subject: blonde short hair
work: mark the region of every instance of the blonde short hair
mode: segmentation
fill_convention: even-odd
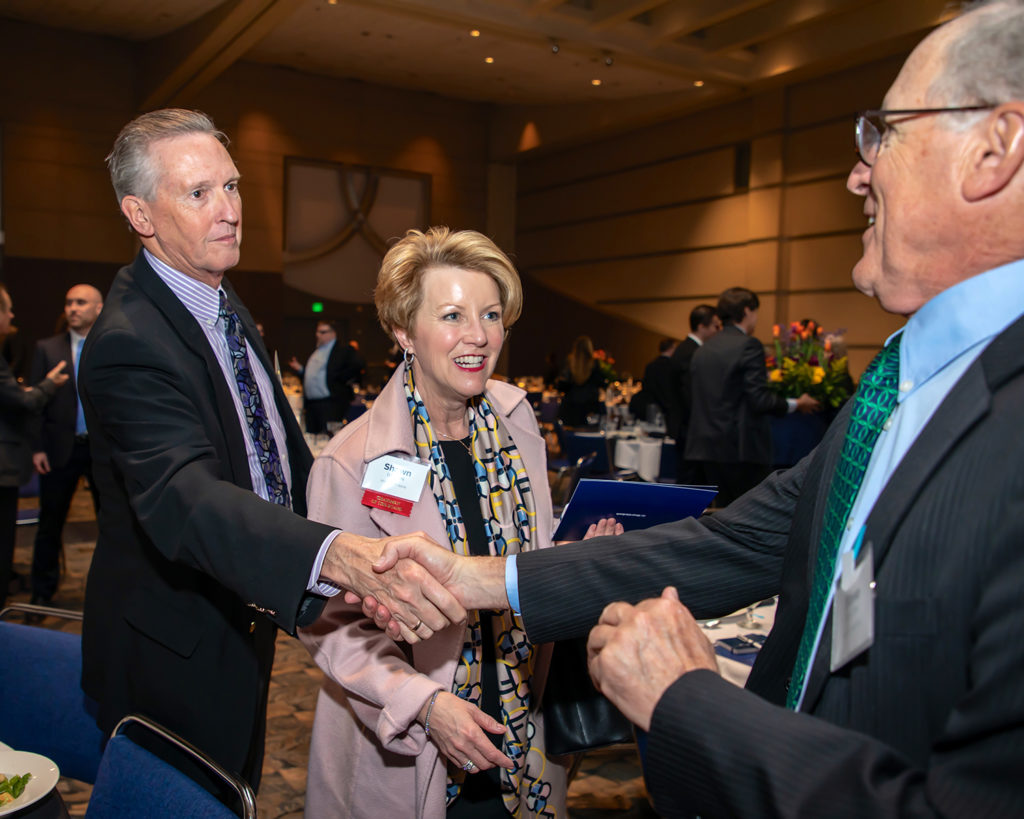
[[[451,231],[446,226],[434,226],[425,231],[411,230],[388,251],[382,262],[374,294],[379,321],[384,330],[393,338],[395,328],[408,331],[422,302],[422,277],[427,270],[436,266],[449,266],[483,273],[491,277],[498,287],[504,328],[508,328],[519,318],[522,308],[522,289],[518,273],[509,258],[486,236],[473,230]]]

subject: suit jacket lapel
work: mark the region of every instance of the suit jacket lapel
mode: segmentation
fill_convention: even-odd
[[[193,316],[146,262],[144,255],[140,252],[132,266],[132,275],[138,287],[157,307],[186,346],[204,361],[210,388],[217,406],[221,427],[228,445],[228,455],[234,483],[244,488],[252,489],[245,444],[232,397],[218,361],[203,330]]]
[[[867,519],[864,542],[871,545],[876,578],[892,544],[896,533],[909,510],[953,448],[989,410],[995,389],[1009,377],[1024,368],[1019,352],[1024,342],[1024,317],[997,336],[954,386],[891,475]],[[820,645],[812,666],[802,710],[812,709],[828,678],[831,648],[832,617],[831,610],[826,621]],[[815,528],[820,539],[820,522]]]

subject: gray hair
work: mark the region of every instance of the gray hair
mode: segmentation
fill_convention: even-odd
[[[969,26],[947,46],[942,73],[934,80],[929,90],[929,96],[948,105],[997,105],[1013,100],[1024,100],[1024,0],[983,0],[966,4],[962,10],[974,18]]]
[[[226,147],[229,143],[227,136],[216,128],[211,118],[202,112],[183,109],[161,109],[141,115],[127,124],[117,136],[112,150],[105,160],[108,167],[118,204],[125,196],[134,195],[146,200],[151,200],[155,197],[158,180],[158,172],[151,159],[149,149],[152,144],[160,140],[191,134],[210,134]]]

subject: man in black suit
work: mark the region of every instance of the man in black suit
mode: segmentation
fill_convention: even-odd
[[[701,462],[708,482],[720,487],[716,502],[721,506],[727,505],[766,477],[772,462],[770,417],[793,411],[812,412],[820,408],[819,403],[807,394],[788,400],[774,393],[768,385],[763,344],[752,336],[758,319],[759,301],[757,295],[748,289],[736,287],[723,292],[715,309],[723,325],[722,331],[711,338],[693,354],[690,369],[690,414],[686,442],[686,460]]]
[[[590,671],[598,686],[646,735],[645,776],[655,807],[664,816],[1005,817],[1024,815],[1024,786],[1019,761],[1024,742],[1024,607],[1019,603],[1024,566],[1024,357],[1024,24],[1024,2],[982,5],[936,30],[911,54],[878,110],[861,114],[856,131],[860,157],[846,184],[864,200],[863,254],[852,272],[855,285],[889,312],[910,317],[882,357],[885,387],[861,385],[856,399],[847,403],[816,450],[792,469],[776,473],[722,512],[621,536],[519,555],[512,567],[500,558],[456,559],[434,548],[434,569],[469,607],[518,604],[529,639],[544,642],[588,633]],[[694,617],[714,617],[777,593],[781,595],[774,625],[743,691],[718,676],[713,648]],[[846,434],[855,415],[878,425],[861,480],[844,492],[850,473],[837,467],[864,439]],[[827,515],[833,498],[851,504],[847,517]],[[894,398],[892,412],[869,410],[883,394]],[[840,536],[830,557],[823,534],[826,525]],[[812,649],[807,667],[796,660],[806,636]],[[812,598],[825,601],[821,619],[808,617]],[[366,601],[382,622],[387,613]]]
[[[319,320],[316,327],[316,347],[304,366],[293,356],[288,365],[303,378],[303,390],[306,431],[315,434],[327,432],[327,422],[342,422],[354,396],[353,385],[362,377],[364,366],[356,350],[349,344],[338,344],[335,322],[327,320]]]
[[[640,420],[646,420],[651,406],[661,412],[667,424],[669,418],[675,411],[676,396],[673,387],[671,358],[678,345],[677,340],[670,338],[664,338],[659,343],[659,355],[646,365],[642,380],[642,388],[633,398],[630,403],[630,413]]]
[[[33,549],[31,603],[49,605],[59,583],[63,528],[73,496],[82,477],[86,477],[98,513],[98,497],[91,476],[91,461],[86,424],[77,393],[76,378],[61,387],[44,409],[32,435],[33,464],[40,477],[40,501],[39,522]],[[66,294],[64,310],[68,331],[37,342],[30,379],[36,383],[60,361],[67,362],[73,375],[79,371],[81,348],[102,307],[102,295],[98,289],[88,284],[77,284]]]
[[[126,713],[140,711],[171,728],[256,785],[260,775],[268,688],[277,626],[290,632],[316,619],[326,597],[342,589],[367,592],[375,587],[400,609],[402,636],[412,643],[465,616],[464,609],[419,566],[409,563],[380,582],[369,568],[382,543],[305,520],[305,482],[312,460],[253,321],[224,274],[238,262],[241,233],[239,174],[225,147],[226,137],[200,112],[171,109],[141,115],[121,131],[107,162],[120,208],[143,246],[137,258],[117,275],[84,347],[79,386],[92,446],[93,474],[101,499],[98,539],[87,582],[83,634],[83,689],[98,702],[98,724],[107,731]]]
[[[703,469],[699,462],[688,461],[685,456],[686,440],[691,410],[690,364],[694,354],[707,340],[721,330],[721,321],[712,305],[700,304],[691,311],[689,318],[690,332],[684,340],[678,344],[672,355],[672,380],[675,396],[672,409],[667,418],[668,432],[675,442],[677,484],[702,484],[706,482]]]
[[[20,486],[27,481],[31,473],[31,450],[29,444],[29,426],[35,413],[39,412],[68,380],[65,361],[61,360],[38,380],[34,387],[26,388],[18,382],[6,360],[0,356],[0,608],[5,604],[12,575],[12,566],[16,536],[17,506]],[[4,286],[0,284],[0,336],[9,333],[14,315],[11,297]]]

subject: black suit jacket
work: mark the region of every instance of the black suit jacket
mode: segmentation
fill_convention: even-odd
[[[690,365],[694,354],[701,346],[692,337],[688,336],[678,344],[671,357],[671,379],[674,396],[673,405],[667,419],[667,433],[678,442],[685,443],[691,412],[691,398]]]
[[[354,397],[352,382],[359,382],[365,366],[357,352],[348,344],[339,338],[335,342],[327,361],[326,368],[326,379],[331,398],[337,402],[348,405]]]
[[[66,362],[65,372],[71,377],[57,391],[53,399],[45,407],[38,424],[34,425],[32,440],[33,452],[45,452],[52,468],[60,468],[67,464],[73,451],[78,404],[74,383],[74,373],[70,333],[65,332],[37,342],[31,370],[31,378],[33,382],[39,381],[54,367],[62,361]]]
[[[86,340],[80,372],[80,391],[90,432],[94,479],[100,495],[99,535],[87,582],[83,636],[83,687],[99,704],[99,723],[105,730],[130,710],[146,713],[189,739],[231,770],[242,771],[252,748],[261,756],[266,693],[274,653],[275,624],[289,631],[316,618],[323,601],[305,592],[315,555],[331,528],[305,520],[305,483],[312,459],[278,382],[273,378],[275,402],[287,432],[294,513],[253,494],[241,427],[227,382],[201,327],[140,255],[117,274],[101,314]],[[271,364],[251,318],[225,278],[224,286],[241,319],[250,350],[270,373]]]
[[[675,407],[676,396],[672,381],[672,363],[669,356],[660,355],[645,366],[642,384],[642,393],[647,403],[653,403],[660,407],[668,425],[668,418],[677,416],[677,411]]]
[[[1024,785],[1019,762],[1024,741],[1024,607],[1020,602],[1024,562],[1024,443],[1021,410],[1024,404],[1023,318],[996,338],[950,392],[891,476],[866,523],[865,543],[873,547],[875,634],[871,647],[838,671],[830,673],[831,615],[810,673],[802,715],[782,707],[803,626],[830,479],[839,455],[851,408],[844,408],[817,450],[789,471],[777,473],[719,514],[625,535],[519,556],[520,597],[528,635],[539,642],[585,633],[611,599],[638,601],[673,583],[696,618],[717,616],[779,592],[780,600],[774,627],[753,668],[745,692],[706,670],[686,674],[667,690],[655,710],[648,745],[647,782],[662,815],[830,817],[1024,816]]]
[[[787,401],[776,394],[768,387],[763,344],[755,338],[748,336],[735,325],[729,325],[705,342],[693,355],[690,368],[691,398],[691,413],[687,432],[686,455],[688,460],[733,463],[772,464],[770,415],[786,415]]]
[[[31,475],[31,451],[29,443],[29,427],[35,413],[39,412],[52,397],[58,387],[51,381],[42,378],[32,389],[25,390],[15,377],[6,360],[0,355],[0,487],[18,487],[27,481]]]

